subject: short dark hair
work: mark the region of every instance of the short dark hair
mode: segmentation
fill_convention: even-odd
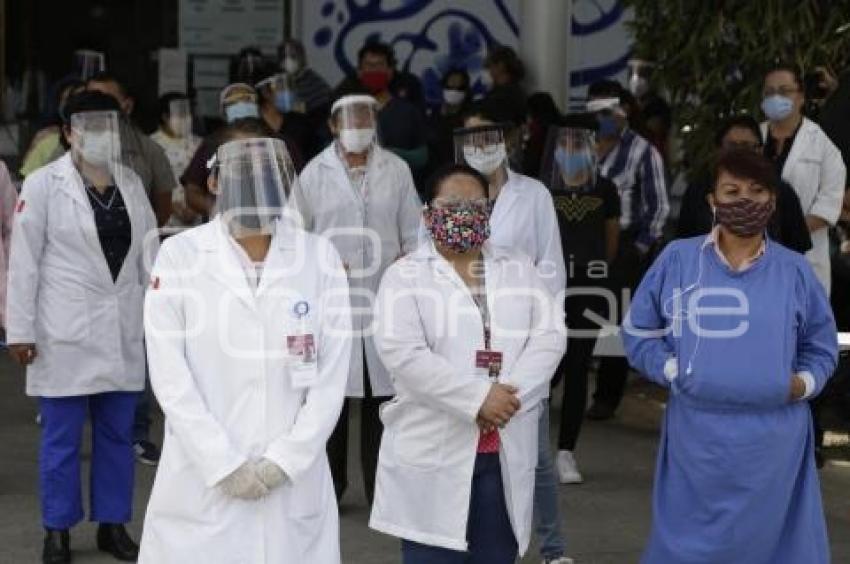
[[[740,114],[728,118],[722,122],[720,127],[715,134],[714,142],[716,147],[721,147],[724,137],[733,129],[739,128],[744,129],[749,129],[756,137],[760,145],[763,144],[763,139],[759,124],[750,114]]]
[[[502,64],[514,81],[519,83],[525,76],[525,66],[513,48],[503,45],[495,45],[489,51],[484,62],[484,66],[487,67],[498,64]]]
[[[717,180],[723,171],[735,177],[752,181],[766,188],[775,195],[778,191],[779,180],[774,164],[762,155],[746,149],[730,149],[721,151],[716,158],[714,173],[714,182],[710,192],[715,192],[717,185]]]
[[[390,68],[395,68],[396,64],[396,61],[393,48],[388,44],[378,41],[368,41],[358,52],[358,66],[362,64],[363,60],[367,54],[371,54],[383,56]]]
[[[473,168],[465,164],[449,163],[437,169],[429,178],[426,183],[426,193],[431,195],[429,202],[430,203],[439,196],[440,189],[447,179],[456,175],[464,175],[469,176],[476,180],[481,187],[483,195],[489,197],[489,184],[486,178],[479,172]]]
[[[462,68],[456,67],[448,70],[443,76],[441,81],[441,85],[444,89],[447,85],[449,78],[453,76],[458,75],[462,76],[464,80],[464,90],[468,90],[470,85],[470,77],[468,71]]]
[[[127,85],[127,82],[116,74],[105,71],[100,71],[89,78],[86,82],[87,87],[92,83],[111,83],[116,84],[124,97],[132,97],[130,90]]]
[[[78,113],[100,111],[115,111],[120,115],[121,110],[117,101],[113,97],[98,91],[83,91],[69,97],[64,105],[61,115],[63,125],[70,125],[72,116]],[[60,136],[60,141],[62,145],[66,150],[70,148],[70,144],[63,132]]]
[[[787,62],[781,61],[770,66],[764,76],[765,79],[767,76],[776,72],[787,72],[791,74],[801,93],[805,94],[804,89],[804,82],[802,77],[802,73],[799,67]]]
[[[158,99],[159,119],[160,123],[164,123],[163,116],[170,116],[170,108],[171,102],[179,100],[187,100],[190,98],[185,94],[180,92],[172,91],[164,94]]]

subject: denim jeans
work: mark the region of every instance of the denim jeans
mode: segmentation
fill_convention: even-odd
[[[538,461],[535,473],[534,504],[534,526],[541,546],[540,551],[544,559],[555,559],[565,555],[565,543],[561,530],[558,496],[558,483],[555,476],[550,442],[549,425],[549,399],[542,401],[538,438]]]

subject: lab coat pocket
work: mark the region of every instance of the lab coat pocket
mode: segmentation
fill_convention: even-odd
[[[50,343],[78,343],[89,338],[90,330],[90,314],[88,304],[84,294],[68,294],[62,295],[49,291],[45,291],[40,301],[40,309],[39,313],[47,339]]]
[[[407,466],[422,468],[433,468],[439,466],[442,462],[448,422],[446,415],[431,409],[411,403],[391,427],[392,449],[398,463]]]

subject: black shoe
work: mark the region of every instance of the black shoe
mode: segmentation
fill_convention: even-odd
[[[588,419],[598,421],[604,421],[613,418],[615,413],[615,409],[605,404],[594,402],[586,414]]]
[[[129,536],[123,524],[100,524],[97,531],[97,546],[99,550],[110,554],[117,559],[123,561],[135,562],[138,559],[139,547]]]
[[[150,466],[155,466],[159,463],[160,457],[160,452],[156,445],[146,440],[140,440],[133,443],[136,460],[141,463]]]
[[[42,558],[43,564],[65,564],[71,562],[69,534],[69,530],[47,530],[44,543]]]

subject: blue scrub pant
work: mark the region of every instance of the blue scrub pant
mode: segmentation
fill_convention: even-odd
[[[402,564],[514,564],[518,554],[518,547],[509,518],[505,500],[501,469],[498,453],[477,455],[473,476],[467,532],[469,552],[463,552],[402,540]]]
[[[561,526],[558,496],[558,482],[556,481],[551,448],[549,426],[549,399],[543,401],[539,423],[538,438],[538,460],[535,472],[534,505],[533,511],[535,528],[540,544],[540,552],[544,560],[553,560],[565,556],[565,544],[561,530]]]
[[[114,392],[82,396],[39,398],[42,418],[42,435],[39,463],[42,515],[44,527],[48,529],[68,529],[83,519],[80,468],[80,451],[85,420],[88,414],[91,420],[92,441],[90,484],[90,521],[102,523],[128,523],[131,519],[134,476],[134,457],[132,443],[132,428],[138,393]]]

